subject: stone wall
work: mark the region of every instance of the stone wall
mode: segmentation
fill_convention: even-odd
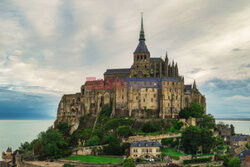
[[[103,146],[91,146],[89,147],[80,147],[73,149],[72,154],[73,155],[101,155],[101,154],[103,151]]]
[[[140,135],[136,136],[130,136],[129,138],[121,140],[123,141],[121,142],[128,142],[143,141],[157,141],[161,142],[161,139],[166,138],[170,138],[181,137],[181,133],[172,133],[168,134],[164,134],[151,136],[144,136]]]

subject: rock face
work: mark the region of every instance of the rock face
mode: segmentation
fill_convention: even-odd
[[[201,94],[197,88],[195,81],[193,85],[184,85],[184,77],[179,75],[177,63],[169,63],[167,53],[164,61],[163,59],[158,57],[151,58],[150,53],[145,43],[145,39],[143,26],[142,22],[139,43],[133,55],[134,62],[131,68],[115,69],[107,69],[104,75],[104,80],[91,80],[87,79],[86,83],[81,88],[81,92],[74,94],[64,95],[58,105],[57,118],[55,122],[55,126],[60,122],[66,122],[71,125],[73,125],[73,130],[78,127],[80,117],[86,115],[97,116],[103,106],[108,105],[112,106],[112,116],[120,115],[135,118],[146,118],[155,117],[163,119],[170,118],[176,118],[181,108],[188,107],[192,101],[202,105],[206,110],[206,101],[205,96]]]

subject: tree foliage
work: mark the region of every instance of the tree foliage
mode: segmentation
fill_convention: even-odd
[[[64,137],[69,137],[70,135],[71,126],[64,122],[60,123],[56,126],[56,129],[58,129]]]
[[[240,167],[241,165],[241,163],[240,158],[236,157],[232,158],[230,161],[229,159],[228,166],[231,167]]]
[[[47,159],[45,158],[54,159],[61,158],[69,153],[67,148],[67,144],[62,134],[57,129],[55,130],[51,127],[45,132],[41,132],[39,135],[35,145],[37,149],[37,153],[39,154],[40,159]]]
[[[150,133],[155,132],[160,130],[161,128],[159,124],[151,123],[152,122],[147,122],[143,124],[142,127],[142,131],[146,133]]]
[[[119,136],[127,138],[128,137],[132,135],[133,133],[131,126],[126,125],[122,125],[117,128],[117,133]]]
[[[171,123],[172,127],[176,130],[180,130],[182,128],[183,124],[183,122],[179,122],[175,120],[172,120]]]
[[[200,127],[192,126],[188,126],[184,131],[182,135],[181,142],[184,149],[186,153],[192,154],[196,154],[200,146],[202,149],[203,153],[210,153],[211,149],[213,149],[215,146],[216,139],[213,137],[213,132],[208,129],[205,128],[201,129]]]
[[[122,167],[135,167],[136,166],[134,160],[129,158],[128,158],[124,160],[122,164]]]
[[[207,115],[203,115],[201,119],[198,121],[198,125],[202,128],[213,129],[216,127],[215,120],[213,116],[214,115],[209,114]]]
[[[204,112],[204,107],[203,107],[200,105],[194,102],[193,101],[190,105],[190,107],[188,107],[181,109],[180,113],[179,111],[179,116],[180,118],[184,118],[187,119],[191,117],[196,118],[200,118],[204,115],[205,111]]]

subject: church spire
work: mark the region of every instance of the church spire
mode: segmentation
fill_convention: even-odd
[[[193,89],[197,89],[196,82],[194,79],[193,88]]]
[[[143,24],[143,11],[141,14],[141,25],[140,36],[139,41],[144,40],[145,42],[145,38]]]

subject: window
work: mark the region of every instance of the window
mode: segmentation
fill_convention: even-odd
[[[172,84],[173,85],[175,85],[174,81]]]
[[[144,55],[144,60],[146,60],[146,55]]]
[[[137,61],[139,61],[139,56],[137,54]]]
[[[149,149],[149,152],[152,152],[152,149]]]
[[[143,152],[146,150],[142,149],[142,153]]]
[[[145,102],[145,99],[142,100]]]
[[[153,102],[153,98],[151,98],[151,102]]]
[[[154,94],[154,99],[156,96],[156,94]]]
[[[176,95],[176,101],[178,99],[178,95]]]
[[[122,99],[124,99],[124,96],[122,94]]]

